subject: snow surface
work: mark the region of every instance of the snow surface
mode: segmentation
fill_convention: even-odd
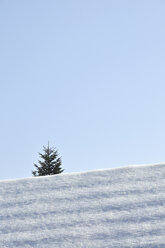
[[[165,247],[165,164],[158,164],[160,165],[136,166],[114,169],[93,171],[89,172],[65,174],[34,178],[11,180],[0,181],[0,248],[13,248],[15,247],[28,248],[34,247],[39,248],[106,248],[117,247],[150,248]]]

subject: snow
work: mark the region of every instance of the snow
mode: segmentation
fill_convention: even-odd
[[[161,248],[165,247],[165,164],[156,164],[158,165],[131,166],[115,169],[93,171],[80,173],[62,174],[61,175],[32,178],[0,181],[0,248],[13,248],[17,247],[24,248],[84,248],[109,248],[113,247],[136,248]]]

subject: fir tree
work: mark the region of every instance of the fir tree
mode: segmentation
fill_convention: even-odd
[[[43,149],[44,153],[39,153],[39,155],[42,159],[44,161],[38,160],[39,165],[35,164],[34,165],[37,169],[36,171],[32,171],[32,174],[35,176],[39,176],[52,175],[61,173],[65,170],[61,169],[61,167],[62,162],[61,161],[61,157],[59,157],[58,152],[55,148],[52,147],[51,149],[49,146],[49,142],[47,147],[43,146]]]

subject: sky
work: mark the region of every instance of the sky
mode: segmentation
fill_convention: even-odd
[[[67,172],[74,172],[116,167],[134,164],[159,163],[165,161],[165,31],[165,0],[72,0],[68,1],[60,0],[30,0],[26,1],[18,0],[0,0],[0,139],[0,179],[31,177],[31,172],[34,168],[33,163],[37,163],[39,157],[38,153],[50,142],[50,146],[57,148],[60,156],[62,156],[62,168]]]

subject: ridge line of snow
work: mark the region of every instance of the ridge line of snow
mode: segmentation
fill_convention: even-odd
[[[150,167],[161,166],[165,165],[165,162],[159,162],[161,163],[147,164],[132,164],[124,166],[122,166],[111,168],[107,168],[91,170],[87,171],[77,172],[65,172],[61,174],[53,175],[42,176],[34,177],[27,177],[11,179],[0,179],[0,183],[7,182],[19,181],[28,179],[29,180],[41,180],[52,177],[61,177],[71,175],[75,175],[90,174],[96,172],[108,171],[115,170],[127,169],[136,168],[141,168]]]

